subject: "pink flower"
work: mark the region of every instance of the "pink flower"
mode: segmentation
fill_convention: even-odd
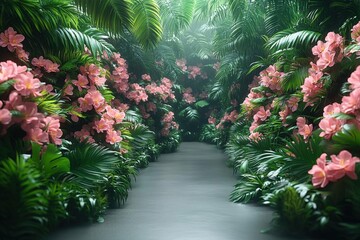
[[[287,106],[286,105],[285,109],[279,112],[280,119],[281,119],[284,124],[286,121],[287,116],[291,114],[290,108]]]
[[[86,76],[84,76],[80,74],[78,76],[78,80],[73,80],[72,83],[76,86],[77,86],[79,91],[83,91],[82,90],[84,87],[85,89],[89,88],[88,86],[89,82]]]
[[[59,145],[62,143],[61,139],[60,139],[63,133],[61,129],[60,128],[60,124],[59,119],[56,119],[52,117],[47,117],[43,119],[44,125],[44,131],[46,131],[50,137],[51,142],[52,142],[57,145]]]
[[[11,61],[6,61],[8,62],[1,62],[0,65],[0,83],[1,83],[12,78],[13,78],[19,74],[26,72],[27,68],[26,66],[17,66],[17,64]]]
[[[59,67],[60,65],[49,60],[46,60],[44,68],[48,73],[53,72],[59,72]]]
[[[77,99],[79,100],[78,101],[80,105],[80,110],[84,112],[88,111],[92,109],[92,106],[93,102],[91,98],[87,97],[83,98],[81,97]]]
[[[8,125],[11,121],[11,113],[8,109],[4,108],[5,109],[0,109],[0,123],[2,123],[4,125]],[[0,100],[0,108],[1,108],[3,104]]]
[[[341,108],[342,112],[347,113],[355,113],[356,111],[356,110],[360,109],[360,88],[356,88],[352,93],[351,91],[350,96],[344,96],[342,99]]]
[[[147,74],[143,74],[142,76],[142,80],[147,81],[151,81],[151,76]]]
[[[84,125],[82,129],[80,130],[82,131],[76,131],[74,134],[74,136],[78,139],[83,142],[84,141],[86,141],[90,143],[94,143],[95,141],[91,135],[90,136],[90,131],[88,130],[86,125]]]
[[[322,70],[328,67],[332,67],[335,63],[335,53],[329,52],[330,51],[326,51],[321,54],[319,59],[316,64]]]
[[[39,79],[33,77],[33,75],[29,72],[23,72],[25,73],[18,74],[16,77],[16,81],[14,85],[14,87],[21,95],[26,96],[32,95],[35,96],[39,95],[39,89],[41,85],[41,83]]]
[[[262,105],[259,109],[259,110],[253,117],[254,120],[257,121],[265,121],[271,114],[269,110],[265,110],[265,109]]]
[[[296,111],[298,107],[298,102],[301,100],[297,97],[294,97],[294,96],[290,98],[287,102],[288,107],[290,108],[292,112],[295,112]]]
[[[19,48],[23,48],[23,44],[20,43],[26,38],[23,35],[19,34],[11,27],[9,27],[4,33],[0,33],[0,46],[5,47],[7,47],[9,51],[14,52],[15,49]]]
[[[355,89],[360,88],[360,67],[359,65],[356,69],[351,75],[348,79],[348,81],[351,85],[351,89]]]
[[[324,131],[320,133],[320,136],[325,138],[328,139],[329,139],[342,128],[343,123],[344,122],[335,118],[325,118],[320,121],[319,126],[319,127]]]
[[[30,140],[39,144],[41,144],[49,142],[48,134],[46,132],[39,128],[31,128],[27,133],[26,139]]]
[[[208,118],[208,123],[211,124],[215,124],[216,122],[216,118],[215,118],[211,116]]]
[[[261,141],[261,139],[263,135],[261,133],[257,132],[254,132],[250,134],[249,139],[255,142],[258,142],[260,139]]]
[[[29,53],[24,50],[21,48],[16,48],[16,53],[18,58],[24,61],[28,62],[29,60]]]
[[[112,132],[113,128],[114,121],[110,120],[108,120],[103,118],[99,120],[94,122],[94,126],[93,128],[98,132],[96,133],[100,133],[102,132],[111,130]]]
[[[359,36],[360,38],[360,23],[359,21],[356,25],[355,24],[351,30],[351,37],[352,39],[357,41],[358,43],[360,39]]]
[[[304,140],[308,139],[311,135],[313,130],[313,126],[312,124],[308,125],[306,123],[306,119],[303,117],[298,117],[297,120],[297,126],[299,130],[299,134],[304,137]]]
[[[74,89],[72,85],[70,84],[69,84],[65,87],[64,91],[63,91],[65,96],[68,95],[68,96],[72,96],[73,94],[73,89]]]
[[[31,64],[35,66],[41,68],[39,67],[44,67],[46,65],[47,61],[48,60],[43,58],[45,57],[41,56],[38,58],[33,58],[31,62]]]
[[[333,117],[334,114],[342,112],[341,111],[341,106],[340,104],[335,102],[335,103],[328,105],[324,108],[323,116],[326,118],[330,118]]]
[[[360,159],[356,157],[352,157],[351,153],[345,150],[342,150],[337,156],[335,155],[331,155],[332,162],[328,164],[328,170],[329,180],[332,181],[336,181],[340,179],[346,175],[352,179],[356,180],[357,176],[355,172],[355,164],[360,161]]]
[[[325,46],[324,42],[320,41],[318,41],[316,46],[313,47],[312,50],[313,55],[318,56],[323,52],[324,52],[325,48]]]
[[[120,132],[113,130],[109,131],[108,130],[106,137],[106,142],[111,143],[109,144],[114,144],[122,141],[122,138],[120,136]]]
[[[313,175],[312,178],[312,182],[315,187],[325,187],[328,183],[329,182],[327,174],[326,163],[326,158],[327,156],[324,152],[317,160],[317,165],[314,165],[311,170],[308,171],[309,174]]]

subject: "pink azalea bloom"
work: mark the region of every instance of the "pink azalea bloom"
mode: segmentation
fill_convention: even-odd
[[[0,65],[0,83],[1,83],[12,78],[13,78],[19,74],[26,72],[27,68],[26,66],[17,66],[17,64],[11,61],[7,61],[5,62],[1,62]]]
[[[351,89],[355,89],[360,88],[360,67],[359,65],[356,69],[351,75],[348,79],[348,81],[351,85]]]
[[[257,121],[253,121],[249,129],[250,133],[253,133],[254,131],[259,125]]]
[[[24,61],[28,62],[29,60],[29,53],[24,50],[21,48],[16,48],[16,53],[18,58]]]
[[[5,109],[0,109],[0,123],[2,123],[4,125],[8,125],[11,121],[11,113],[8,109],[4,108]],[[1,104],[2,106],[2,103],[0,100]]]
[[[260,133],[258,132],[254,132],[250,134],[249,139],[255,142],[259,141],[264,136]]]
[[[41,145],[44,143],[48,143],[49,142],[49,138],[47,133],[41,129],[39,128],[31,128],[27,133],[27,137],[26,135],[25,139],[30,140],[37,143]]]
[[[313,55],[318,56],[323,52],[324,52],[325,48],[325,46],[324,42],[320,41],[318,41],[316,46],[313,47],[312,50]]]
[[[40,67],[45,67],[45,64],[46,66],[48,60],[46,58],[45,60],[43,56],[38,57],[40,58],[33,58],[31,62],[31,64],[37,67],[42,68]]]
[[[74,89],[72,85],[70,84],[68,84],[64,90],[64,95],[67,96],[65,95],[72,96],[73,94],[73,89]]]
[[[316,64],[318,65],[319,69],[323,70],[324,69],[328,67],[332,67],[335,63],[334,57],[335,59],[335,53],[330,52],[326,51],[321,54],[319,59]]]
[[[47,117],[43,119],[45,126],[44,130],[47,132],[50,137],[51,141],[52,142],[57,145],[59,145],[62,143],[61,139],[60,139],[63,133],[61,129],[60,128],[60,120],[52,117]]]
[[[332,155],[331,157],[332,161],[329,165],[329,176],[331,176],[332,180],[335,181],[341,178],[345,175],[346,175],[352,179],[356,180],[357,176],[355,172],[355,164],[360,161],[360,159],[356,157],[352,157],[351,153],[345,150],[343,150],[336,156],[337,155]]]
[[[216,122],[216,118],[215,118],[211,116],[208,118],[208,123],[211,124],[215,124]]]
[[[82,131],[76,131],[74,134],[74,136],[78,139],[83,142],[83,141],[87,141],[89,143],[94,143],[95,141],[91,135],[90,136],[90,132],[87,128],[86,130],[86,126],[82,126],[84,127],[80,130]]]
[[[253,117],[254,120],[257,121],[265,121],[271,114],[269,110],[265,110],[265,109],[262,105],[259,109],[259,110]]]
[[[46,60],[44,68],[48,73],[53,72],[58,72],[60,71],[59,68],[60,65],[49,60]]]
[[[16,77],[16,81],[14,85],[14,87],[21,95],[26,96],[32,95],[34,96],[38,96],[39,94],[39,89],[41,85],[41,83],[39,79],[33,77],[33,75],[29,72],[23,72],[25,73],[18,74]]]
[[[287,116],[291,114],[290,108],[287,106],[286,105],[285,109],[279,112],[280,119],[281,119],[283,123],[286,121]]]
[[[298,107],[298,102],[301,100],[297,97],[293,97],[295,96],[291,97],[287,102],[287,106],[292,110],[290,111],[294,112],[296,111]]]
[[[342,44],[343,40],[342,36],[333,32],[329,32],[325,38],[325,39],[327,42],[328,47],[329,51],[333,51]]]
[[[355,113],[359,108],[360,110],[360,88],[357,88],[359,89],[355,89],[352,93],[351,91],[350,96],[344,96],[342,99],[341,108],[342,112],[349,114],[350,113]]]
[[[351,37],[352,39],[358,41],[359,43],[360,38],[359,40],[360,34],[360,23],[359,21],[356,25],[355,24],[351,30]]]
[[[326,118],[330,118],[333,117],[334,114],[342,112],[341,111],[341,106],[340,104],[335,102],[335,103],[328,105],[325,107],[324,108],[323,116]]]
[[[89,82],[86,76],[84,76],[80,74],[78,76],[78,80],[73,80],[72,83],[76,86],[77,86],[79,91],[82,91],[83,87],[84,88],[86,89],[90,87],[88,85],[89,83]]]
[[[147,81],[151,81],[151,76],[147,74],[144,74],[140,77],[142,77],[142,80]]]
[[[172,122],[172,121],[174,117],[174,113],[170,111],[171,112],[166,113],[163,117],[162,121],[163,123],[167,123]]]
[[[113,126],[114,122],[115,121],[109,120],[103,118],[99,120],[94,122],[94,127],[93,127],[97,132],[98,133],[106,131],[111,131],[113,130]]]
[[[105,99],[102,95],[98,90],[89,90],[89,91],[85,96],[85,98],[90,98],[92,99],[92,103],[95,108],[98,108],[105,104]]]
[[[319,126],[319,127],[324,131],[320,133],[320,136],[325,138],[328,139],[329,139],[342,128],[343,123],[344,122],[335,118],[325,118],[320,121]]]
[[[7,47],[9,51],[14,52],[15,49],[19,48],[23,48],[23,44],[20,43],[26,38],[23,35],[19,34],[11,27],[9,27],[4,33],[0,33],[0,46],[5,47]]]
[[[109,144],[114,144],[122,141],[122,138],[120,136],[120,132],[112,130],[113,131],[108,131],[106,137],[106,142],[111,143]]]
[[[92,105],[93,103],[92,99],[88,97],[86,98],[87,97],[83,98],[82,97],[78,98],[78,101],[80,105],[80,109],[83,113],[84,112],[88,111],[92,109]]]
[[[324,152],[317,160],[317,165],[314,165],[311,170],[308,171],[309,174],[313,175],[312,178],[312,182],[315,188],[316,187],[325,187],[328,183],[329,182],[327,174],[326,163],[326,158],[327,156]]]
[[[313,126],[312,124],[308,125],[306,123],[306,119],[303,117],[298,117],[297,120],[297,126],[299,130],[298,133],[304,137],[304,141],[305,140],[311,136],[313,130]]]

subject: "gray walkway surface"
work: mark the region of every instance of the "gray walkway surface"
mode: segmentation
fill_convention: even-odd
[[[249,205],[235,204],[228,201],[228,197],[236,181],[231,169],[225,166],[226,156],[214,146],[202,143],[189,142],[182,143],[177,153],[161,155],[157,162],[151,163],[148,168],[141,171],[125,205],[121,209],[109,210],[103,223],[74,227],[60,230],[50,235],[47,240],[275,240],[286,239],[281,237],[263,233],[259,231],[269,228],[273,213],[268,208]]]

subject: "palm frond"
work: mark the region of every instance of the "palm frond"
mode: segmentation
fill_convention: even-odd
[[[95,26],[101,29],[107,30],[111,33],[116,35],[122,32],[126,28],[130,28],[133,20],[133,14],[132,1],[128,0],[95,0],[91,1],[85,0],[74,0],[74,2],[79,9],[87,15],[88,15]]]
[[[76,176],[71,181],[83,187],[88,188],[93,188],[104,181],[104,177],[110,172],[114,171],[115,167],[121,160],[117,153],[97,144],[81,143],[76,143],[68,147],[69,151],[65,152],[64,155],[66,157],[70,160],[70,172]]]
[[[294,47],[299,48],[308,48],[316,43],[322,36],[323,35],[319,32],[312,31],[308,30],[303,30],[297,31],[293,29],[287,29],[282,31],[278,32],[271,37],[265,45],[266,48],[273,52],[280,50]]]
[[[149,48],[155,46],[156,42],[157,44],[161,38],[162,34],[162,30],[160,18],[160,9],[155,0],[134,0],[133,4],[134,20],[132,26],[132,31],[137,39],[144,47]]]

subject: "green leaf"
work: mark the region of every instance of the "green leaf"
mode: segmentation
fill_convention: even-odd
[[[341,130],[341,131],[335,134],[332,138],[332,139],[335,143],[335,147],[342,149],[355,150],[353,151],[359,152],[360,146],[360,131],[355,125],[351,124],[345,124]]]
[[[0,84],[0,95],[4,94],[7,91],[12,87],[15,82],[15,80],[9,80],[7,81],[6,81]]]
[[[195,103],[195,105],[196,107],[201,108],[208,106],[210,104],[205,100],[201,100]]]

